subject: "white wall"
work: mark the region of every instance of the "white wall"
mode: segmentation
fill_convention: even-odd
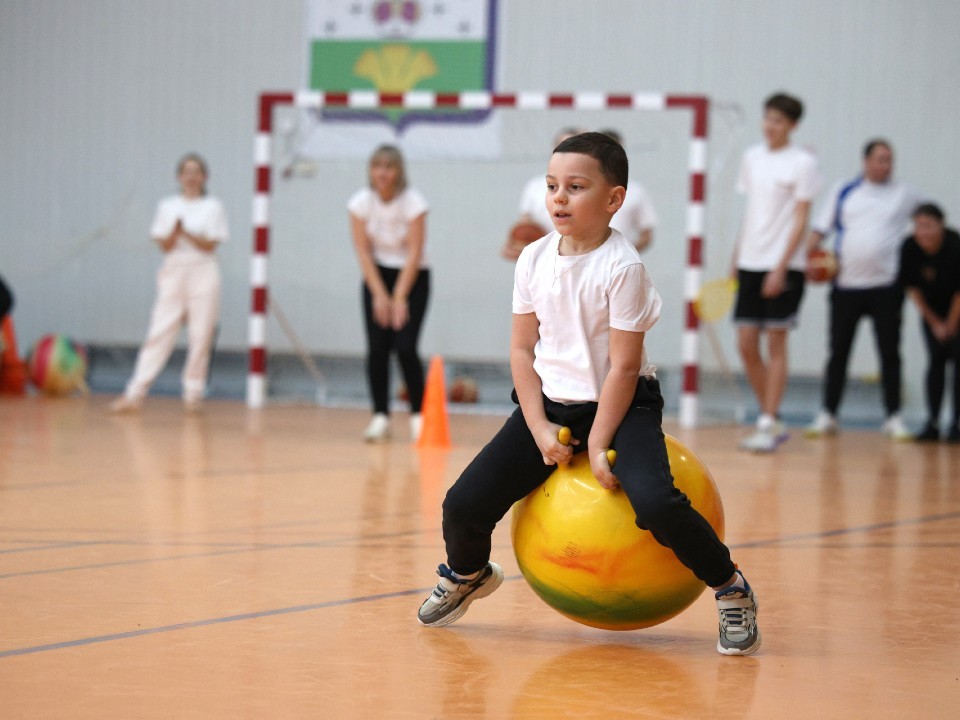
[[[225,283],[221,347],[244,347],[249,303],[251,160],[256,97],[263,89],[295,89],[303,75],[302,3],[298,0],[168,0],[0,1],[0,218],[0,271],[16,291],[18,336],[25,347],[45,332],[66,332],[87,343],[137,344],[144,333],[159,256],[145,236],[156,199],[175,190],[174,164],[183,151],[199,150],[212,168],[210,190],[227,203],[233,238],[221,254]],[[960,74],[960,50],[943,29],[960,27],[960,5],[949,0],[783,0],[598,0],[501,0],[499,89],[650,91],[705,93],[713,99],[707,275],[723,272],[740,210],[730,184],[743,147],[758,140],[762,98],[781,88],[803,97],[808,110],[796,140],[815,147],[830,181],[857,173],[861,144],[874,134],[889,137],[897,150],[897,174],[939,200],[949,215],[960,212],[956,165],[960,139],[954,128],[960,95],[946,91]],[[507,135],[507,154],[502,165],[412,167],[412,175],[433,203],[429,231],[437,278],[423,349],[456,357],[505,358],[511,269],[495,252],[514,214],[517,193],[558,124],[549,117]],[[322,196],[313,181],[278,187],[276,253],[271,267],[273,290],[310,349],[357,354],[362,350],[357,303],[359,278],[349,246],[343,200],[363,179],[363,168],[331,164]],[[686,120],[642,121],[614,116],[600,123],[624,129],[636,171],[665,215],[647,262],[668,302],[662,325],[650,337],[661,364],[676,365],[681,321],[679,295],[684,254],[683,217]],[[793,371],[818,374],[825,355],[825,289],[810,290],[793,344]],[[915,318],[910,312],[904,342],[908,405],[915,411],[922,405],[920,380],[924,359]],[[856,374],[873,373],[876,361],[864,330],[853,362]],[[718,327],[728,354],[733,356],[731,328]],[[283,343],[275,325],[270,337]]]

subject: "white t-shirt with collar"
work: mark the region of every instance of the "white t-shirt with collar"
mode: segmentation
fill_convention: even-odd
[[[368,236],[371,240],[373,256],[376,263],[383,267],[398,269],[405,265],[408,256],[407,237],[411,222],[428,211],[427,201],[419,191],[409,186],[386,203],[379,194],[369,187],[365,187],[354,193],[348,201],[347,208],[351,214],[363,221]],[[421,254],[420,269],[430,267],[425,246]]]
[[[737,191],[746,196],[746,202],[737,259],[738,268],[751,271],[769,271],[779,263],[787,247],[794,222],[796,205],[800,202],[812,202],[821,189],[823,183],[816,157],[805,149],[791,145],[771,151],[764,143],[748,148],[743,157],[737,184]],[[806,252],[801,242],[788,264],[789,269],[803,271],[806,265]]]
[[[219,199],[208,196],[187,198],[180,194],[162,199],[158,205],[150,229],[150,237],[155,240],[168,237],[179,219],[184,230],[193,235],[199,235],[208,240],[220,243],[228,241],[228,228],[226,214],[223,204]],[[185,238],[178,236],[173,247],[164,257],[164,263],[169,266],[193,265],[216,261],[214,254],[202,251]]]
[[[525,247],[517,261],[512,305],[514,314],[535,313],[539,322],[539,339],[535,347],[534,368],[541,378],[543,393],[552,400],[567,404],[598,401],[603,383],[610,369],[609,348],[610,328],[634,332],[647,332],[659,318],[662,303],[635,247],[614,229],[605,242],[589,253],[576,256],[562,256],[557,253],[561,235],[555,231]],[[656,368],[648,362],[644,348],[640,375],[653,377]]]
[[[892,285],[896,281],[899,269],[900,249],[904,239],[909,233],[912,212],[924,199],[919,193],[899,182],[874,183],[861,177],[849,182],[838,183],[833,187],[813,226],[815,230],[826,236],[834,235],[833,246],[839,262],[839,272],[833,283],[843,289],[862,289]]]

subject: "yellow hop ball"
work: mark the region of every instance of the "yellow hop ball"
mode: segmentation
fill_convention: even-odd
[[[516,558],[522,574],[536,594],[550,606],[572,620],[593,627],[614,630],[629,630],[650,627],[672,618],[693,603],[706,587],[669,549],[659,545],[650,532],[636,527],[636,515],[622,489],[604,490],[592,474],[586,453],[580,453],[567,465],[558,467],[544,484],[513,506],[512,537]],[[665,436],[669,462],[676,486],[723,539],[724,535],[724,513],[718,490],[706,466],[681,442],[669,435]]]

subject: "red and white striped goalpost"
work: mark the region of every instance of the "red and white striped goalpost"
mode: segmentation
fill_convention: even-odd
[[[699,320],[693,306],[701,285],[706,187],[705,179],[709,101],[705,96],[656,93],[621,94],[597,92],[566,93],[528,92],[505,93],[486,91],[447,93],[416,91],[404,93],[382,93],[370,90],[337,91],[268,92],[260,95],[257,131],[254,144],[255,188],[252,213],[253,231],[253,255],[251,261],[252,304],[248,330],[249,366],[246,390],[247,406],[261,408],[266,401],[266,317],[268,304],[267,261],[269,253],[272,138],[274,108],[281,105],[317,109],[328,107],[360,109],[430,109],[434,108],[543,110],[548,109],[657,111],[683,108],[692,112],[688,165],[690,182],[686,216],[687,255],[684,277],[684,326],[681,350],[682,381],[678,423],[683,427],[695,427],[698,419],[698,340]]]

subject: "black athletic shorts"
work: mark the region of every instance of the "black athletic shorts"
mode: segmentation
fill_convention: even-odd
[[[734,320],[737,324],[758,326],[762,328],[792,328],[796,325],[798,312],[804,290],[805,278],[803,271],[788,270],[784,290],[778,297],[766,298],[761,295],[762,283],[768,272],[760,271],[750,271],[740,269],[738,273],[738,292],[735,309]]]

